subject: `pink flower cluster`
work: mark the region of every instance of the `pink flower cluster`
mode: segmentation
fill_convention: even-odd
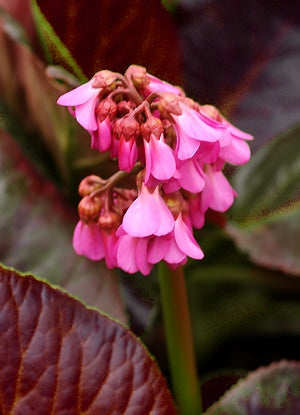
[[[100,71],[89,81],[59,98],[58,104],[67,106],[74,117],[91,134],[91,147],[101,152],[109,152],[111,159],[117,159],[120,172],[106,180],[91,175],[81,183],[79,191],[83,198],[79,206],[80,220],[75,229],[73,243],[76,252],[93,260],[105,259],[108,267],[119,267],[130,273],[140,272],[147,275],[155,264],[162,260],[174,267],[186,263],[188,257],[201,260],[204,254],[193,236],[193,228],[200,228],[204,225],[205,213],[209,209],[224,213],[232,204],[236,193],[222,172],[225,163],[239,165],[247,162],[251,156],[247,141],[254,138],[231,125],[212,105],[201,105],[186,97],[182,90],[148,74],[144,68],[132,64],[123,75],[108,71]],[[114,185],[125,175],[136,174],[136,187],[132,189],[119,188]]]

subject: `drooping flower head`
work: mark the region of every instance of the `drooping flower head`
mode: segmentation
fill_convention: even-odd
[[[201,105],[186,97],[182,89],[163,81],[148,73],[144,67],[131,65],[123,75],[109,71],[100,71],[89,81],[59,98],[58,104],[67,106],[80,125],[90,133],[92,149],[102,152],[107,152],[112,159],[117,159],[120,171],[107,180],[94,176],[84,179],[80,186],[80,193],[84,197],[79,207],[80,220],[75,229],[73,243],[76,252],[93,260],[105,259],[108,267],[119,267],[130,273],[139,271],[148,275],[155,263],[163,260],[171,266],[177,266],[186,262],[188,257],[201,259],[204,255],[193,235],[193,228],[201,228],[205,221],[205,213],[209,208],[224,213],[232,204],[236,193],[222,172],[225,163],[237,165],[245,163],[250,159],[250,150],[246,141],[253,138],[232,125],[212,105]],[[135,177],[136,187],[128,189],[116,186],[127,174]]]

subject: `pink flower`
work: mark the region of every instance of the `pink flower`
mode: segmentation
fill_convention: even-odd
[[[206,207],[221,212],[225,212],[233,204],[234,198],[237,194],[235,190],[231,186],[226,178],[222,172],[217,170],[211,166],[206,166],[205,177],[206,184],[202,192],[202,204]]]
[[[118,160],[119,168],[122,170],[130,172],[136,163],[138,155],[138,150],[136,142],[135,137],[133,137],[129,139],[125,139],[125,137],[121,136],[119,140],[118,151]]]
[[[157,187],[151,192],[146,185],[143,184],[139,196],[130,206],[124,215],[122,225],[125,232],[134,237],[146,237],[152,235],[158,236],[167,234],[173,229],[174,223],[174,219],[170,211],[160,195],[158,187]]]
[[[91,137],[92,138],[91,143],[91,147],[100,151],[100,152],[104,152],[109,150],[111,146],[112,140],[111,123],[110,121],[107,117],[105,120],[101,122],[97,119],[97,129],[93,131],[90,131]]]
[[[94,77],[86,83],[68,92],[60,97],[57,101],[58,105],[68,106],[70,111],[75,117],[80,125],[87,130],[91,132],[97,130],[98,126],[95,112],[96,106],[98,102],[98,96],[101,88],[93,88]]]
[[[253,136],[242,131],[237,128],[230,123],[219,113],[217,109],[212,106],[206,105],[200,107],[200,113],[207,121],[211,125],[215,128],[223,131],[220,137],[220,148],[219,157],[230,164],[237,165],[243,164],[249,161],[250,157],[250,149],[248,144],[243,140],[252,140]],[[210,116],[211,113],[214,116]]]
[[[162,135],[158,138],[152,133],[149,140],[150,141],[144,140],[145,156],[145,172],[146,170],[145,179],[145,183],[146,185],[151,175],[156,179],[160,181],[164,181],[172,178],[175,173],[176,168],[176,164],[173,151],[170,147],[166,144]]]
[[[107,233],[101,230],[97,224],[97,223],[92,221],[87,223],[81,220],[77,224],[74,231],[73,238],[73,247],[76,253],[81,256],[85,256],[90,259],[95,261],[105,259],[108,268],[113,268],[117,266],[115,254],[115,246],[118,239],[115,232]]]
[[[175,152],[179,160],[184,160],[192,158],[200,147],[201,142],[215,142],[219,140],[221,135],[221,131],[215,128],[207,122],[205,117],[193,109],[192,109],[180,101],[180,106],[182,110],[182,115],[172,115],[175,121],[174,126],[177,136],[177,142]]]
[[[150,74],[147,74],[148,80],[150,81],[146,87],[145,87],[143,93],[144,91],[145,96],[147,96],[151,93],[156,92],[168,92],[173,93],[180,96],[184,96],[184,94],[182,90],[178,87],[172,85],[166,82],[161,80]]]
[[[149,274],[154,264],[158,263],[162,260],[173,266],[177,266],[186,263],[188,256],[197,259],[202,259],[204,255],[201,249],[193,237],[191,225],[187,218],[184,220],[181,213],[174,222],[174,229],[166,235],[160,236],[134,237],[126,233],[124,229],[121,225],[118,231],[119,239],[116,249],[116,255],[118,266],[128,273],[140,272],[145,275]]]
[[[116,247],[116,255],[118,267],[129,273],[135,273],[139,271],[144,275],[148,275],[150,272],[153,266],[148,260],[147,254],[148,244],[151,238],[138,238],[124,233],[119,239],[119,241]]]
[[[77,224],[74,231],[73,238],[73,247],[76,253],[81,256],[85,256],[94,261],[99,260],[104,258],[105,254],[103,241],[101,232],[99,228],[95,222],[86,223],[80,220]]]

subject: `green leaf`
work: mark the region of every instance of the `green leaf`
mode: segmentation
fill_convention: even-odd
[[[76,212],[68,206],[51,183],[39,175],[25,157],[23,153],[11,137],[0,130],[0,188],[1,192],[0,203],[0,261],[25,272],[29,270],[54,283],[63,286],[89,304],[97,307],[124,322],[126,318],[116,276],[101,262],[93,262],[76,255],[72,247],[72,234],[77,218]]]
[[[300,124],[275,138],[262,148],[254,155],[249,163],[241,168],[233,179],[233,185],[238,192],[238,196],[231,211],[234,220],[244,225],[248,225],[252,222],[255,223],[271,219],[276,215],[280,215],[290,211],[294,211],[299,208],[300,194],[300,156],[299,152],[300,132]]]
[[[33,414],[39,415],[83,413],[87,415],[110,413],[133,415],[171,415],[176,413],[169,390],[156,364],[141,343],[129,330],[93,309],[88,309],[81,303],[60,290],[30,275],[21,275],[10,269],[0,267],[0,274],[0,411],[2,415]]]
[[[249,164],[240,169],[234,178],[233,183],[239,195],[230,213],[231,220],[228,225],[227,230],[241,249],[249,254],[253,261],[261,265],[300,276],[300,161],[299,152],[300,124],[275,139],[256,153]]]
[[[205,412],[205,415],[256,415],[260,414],[267,415],[294,415],[300,413],[300,362],[288,361],[282,361],[280,362],[271,364],[269,367],[261,368],[249,374],[247,378],[238,382],[238,384],[225,394],[221,399]]]

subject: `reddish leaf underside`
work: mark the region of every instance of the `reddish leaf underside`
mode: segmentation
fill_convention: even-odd
[[[168,388],[155,363],[140,343],[129,330],[92,309],[88,309],[80,302],[30,275],[22,276],[10,269],[0,268],[0,411],[2,415],[33,414],[38,415],[57,414],[81,414],[94,415],[104,414],[159,415],[176,413]]]

